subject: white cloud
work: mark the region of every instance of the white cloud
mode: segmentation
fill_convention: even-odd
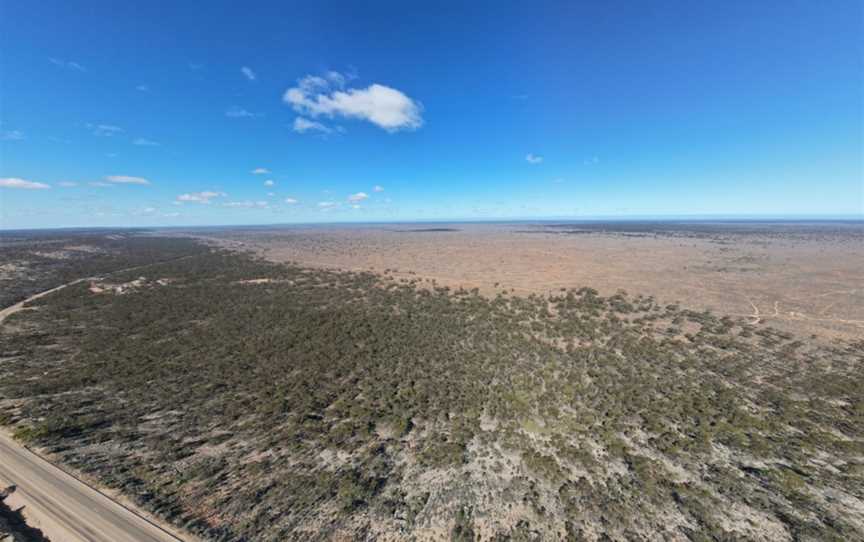
[[[257,76],[254,71],[250,68],[246,66],[241,67],[241,69],[242,74],[249,80],[254,82],[257,78]]]
[[[151,185],[150,181],[144,178],[140,177],[129,176],[121,175],[116,175],[114,176],[106,176],[104,180],[111,183],[121,184]]]
[[[380,185],[376,185],[373,187],[373,191],[376,192],[381,193],[379,192],[384,192],[384,187]]]
[[[148,85],[142,85],[144,84],[136,86],[136,90],[143,92],[150,92],[150,89]]]
[[[227,207],[242,208],[265,208],[269,205],[267,201],[234,201],[223,204]]]
[[[275,185],[275,182],[272,180],[267,180],[263,182],[264,186],[271,187]]]
[[[326,209],[337,207],[340,203],[329,201],[322,201],[317,204],[319,208]]]
[[[133,141],[134,146],[135,145],[142,146],[160,146],[160,143],[144,138],[138,138]]]
[[[75,187],[79,186],[77,182],[66,181],[62,181],[57,183],[58,186],[68,188]]]
[[[349,74],[346,78],[346,76],[336,71],[332,70],[325,73],[324,77],[328,81],[334,86],[339,88],[343,88],[347,80],[357,77]]]
[[[352,209],[361,209],[361,206],[358,204],[355,204],[351,205]]]
[[[267,174],[271,173],[271,172],[268,168],[259,167],[252,170],[251,173],[256,175]]]
[[[60,59],[54,58],[48,58],[49,62],[59,67],[76,71],[84,72],[87,69],[79,63],[72,61],[65,61]]]
[[[225,115],[230,118],[255,118],[262,117],[263,114],[251,112],[245,109],[238,107],[233,107],[226,110]]]
[[[330,133],[332,130],[320,122],[314,121],[302,117],[298,117],[294,119],[293,130],[298,133],[304,133],[311,130],[314,131],[319,131],[325,133]]]
[[[11,141],[22,140],[26,139],[24,135],[21,131],[15,130],[10,130],[4,131],[0,134],[0,140]]]
[[[201,192],[189,193],[178,195],[175,201],[180,202],[192,202],[204,204],[210,204],[212,199],[220,197],[225,197],[228,195],[224,192],[206,191]]]
[[[85,126],[95,135],[103,137],[111,137],[119,134],[124,132],[124,130],[117,126],[105,124],[97,124],[87,123]]]
[[[282,100],[291,105],[296,112],[311,117],[325,116],[332,118],[339,116],[369,121],[389,132],[417,129],[423,125],[422,105],[398,90],[381,84],[373,84],[366,88],[343,90],[346,78],[337,72],[330,72],[323,76],[307,76],[299,80],[297,86],[287,89]]]
[[[21,189],[30,190],[49,189],[50,185],[43,183],[17,178],[0,178],[0,188]]]
[[[543,157],[538,155],[535,155],[531,153],[528,153],[525,158],[526,161],[532,164],[538,164],[543,162]]]
[[[370,197],[364,192],[359,192],[351,195],[347,198],[349,202],[356,203],[367,199]]]
[[[286,204],[293,205],[298,203],[298,200],[294,198],[289,197],[284,200],[284,201]]]
[[[181,212],[162,212],[158,207],[148,206],[131,211],[130,215],[137,216],[160,217],[167,218],[173,218],[181,216]]]

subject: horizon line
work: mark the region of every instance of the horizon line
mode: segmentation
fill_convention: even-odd
[[[24,228],[12,228],[0,227],[1,232],[60,230],[116,230],[169,229],[291,226],[403,224],[432,223],[446,224],[465,223],[507,223],[560,221],[571,222],[629,222],[642,220],[656,222],[718,221],[733,222],[740,221],[785,222],[800,221],[823,222],[864,222],[864,211],[860,214],[690,214],[652,214],[567,216],[525,217],[446,218],[388,220],[346,220],[248,223],[165,225],[142,225],[138,226],[120,225],[90,226],[43,226]]]

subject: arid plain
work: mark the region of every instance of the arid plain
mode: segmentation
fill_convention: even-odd
[[[0,421],[17,456],[29,457],[25,446],[165,523],[206,540],[864,540],[864,407],[859,388],[864,375],[861,303],[861,223],[644,223],[628,222],[245,227],[147,231],[22,232],[4,238],[0,340]],[[18,468],[1,473],[0,487],[17,486],[14,497],[34,494],[23,519],[35,520],[42,478],[65,487],[63,507],[42,507],[48,516],[89,500],[48,470]],[[108,511],[58,517],[53,525],[96,529]]]
[[[744,317],[756,324],[767,324],[805,339],[864,338],[864,226],[859,222],[747,222],[624,222],[388,225],[262,228],[206,233],[230,245],[253,250],[271,260],[312,266],[379,272],[397,279],[417,279],[455,288],[478,289],[486,296],[506,291],[521,295],[549,293],[564,288],[591,287],[608,296],[622,289],[632,294],[650,295],[662,303],[678,303],[689,309],[714,311],[718,316]]]

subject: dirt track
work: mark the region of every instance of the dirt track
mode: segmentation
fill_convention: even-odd
[[[42,297],[50,294],[77,283],[81,282],[88,279],[79,279],[36,294],[13,305],[0,310],[0,325],[10,316],[26,308],[26,304]]]

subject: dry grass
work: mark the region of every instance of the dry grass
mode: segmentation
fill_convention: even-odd
[[[629,231],[604,231],[596,227],[585,232],[534,225],[474,225],[418,230],[395,226],[355,228],[287,228],[267,230],[221,232],[217,238],[232,245],[254,250],[274,261],[323,267],[384,272],[398,278],[414,278],[452,287],[476,288],[489,296],[506,289],[520,295],[549,293],[564,288],[593,287],[606,296],[620,290],[653,296],[661,302],[679,302],[693,309],[707,309],[732,316],[743,316],[802,336],[815,335],[825,338],[853,338],[864,336],[864,226],[763,226],[748,230],[725,226],[667,231],[636,226]]]

